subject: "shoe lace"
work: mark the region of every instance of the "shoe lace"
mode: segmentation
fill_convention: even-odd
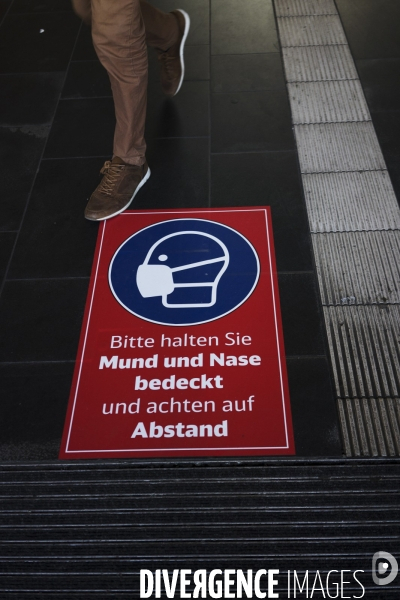
[[[168,49],[167,51],[160,51],[158,55],[160,61],[163,69],[168,78],[172,78],[174,73],[173,68],[173,64],[176,57],[175,56],[170,54]]]
[[[119,178],[122,171],[124,170],[125,166],[124,164],[115,164],[110,161],[106,161],[100,172],[104,176],[101,182],[99,191],[107,195],[111,195],[114,189],[115,185]]]

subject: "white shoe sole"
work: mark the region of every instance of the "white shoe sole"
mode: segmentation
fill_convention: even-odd
[[[141,188],[146,182],[149,178],[151,174],[150,168],[148,167],[146,174],[140,182],[132,196],[128,202],[123,208],[116,212],[112,214],[102,218],[92,219],[85,217],[87,219],[93,221],[101,221],[109,219],[114,217],[120,214],[128,208],[132,202],[138,192]]]
[[[185,27],[183,36],[181,41],[179,53],[180,57],[181,67],[182,71],[180,81],[174,96],[178,93],[182,85],[184,77],[185,70],[184,61],[184,46],[189,32],[190,26],[190,18],[188,14],[184,10],[180,9],[176,9],[176,12],[180,12],[183,16],[185,20]]]

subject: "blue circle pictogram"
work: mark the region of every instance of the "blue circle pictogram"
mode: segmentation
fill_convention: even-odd
[[[253,246],[242,234],[223,224],[203,219],[183,218],[160,222],[142,229],[123,242],[114,255],[109,268],[109,285],[116,300],[128,311],[142,319],[159,324],[175,326],[194,325],[205,323],[223,317],[243,304],[252,293],[258,281],[260,270],[259,259]]]

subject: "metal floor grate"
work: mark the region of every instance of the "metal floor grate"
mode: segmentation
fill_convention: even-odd
[[[148,569],[279,569],[281,597],[287,597],[285,591],[287,569],[325,573],[332,569],[364,570],[361,579],[366,589],[365,598],[391,600],[399,597],[399,583],[395,582],[382,591],[371,582],[371,558],[376,551],[398,553],[400,507],[399,498],[399,461],[395,459],[316,459],[305,460],[287,459],[227,460],[206,459],[198,460],[162,461],[158,460],[106,462],[4,464],[0,466],[1,492],[1,535],[0,598],[15,599],[52,599],[92,598],[103,599],[138,598],[139,569]],[[360,587],[349,586],[349,595],[359,595]]]

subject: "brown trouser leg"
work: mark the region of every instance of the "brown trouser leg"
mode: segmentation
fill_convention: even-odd
[[[140,165],[144,163],[146,147],[144,137],[147,97],[147,45],[165,50],[175,43],[178,35],[177,21],[173,15],[160,11],[144,0],[72,0],[75,11],[87,23],[92,23],[92,36],[95,49],[100,61],[109,74],[115,106],[116,124],[113,154],[131,164]]]

